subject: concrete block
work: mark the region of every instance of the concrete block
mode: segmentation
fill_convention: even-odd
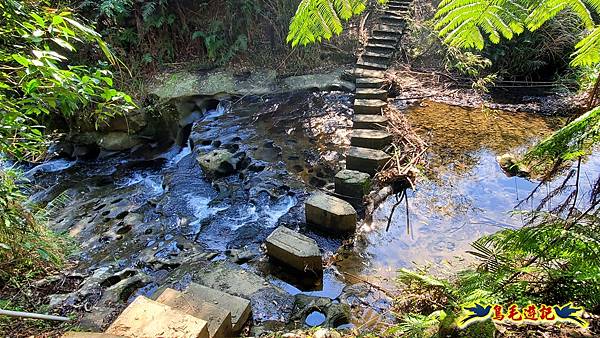
[[[305,213],[307,223],[319,226],[324,230],[335,232],[352,232],[356,230],[357,216],[356,210],[347,202],[341,199],[319,192],[310,196],[305,203]]]
[[[349,170],[345,169],[337,173],[335,177],[335,192],[341,195],[353,197],[358,199],[362,199],[364,195],[368,194],[370,190],[371,183],[370,174],[353,170]]]
[[[283,226],[280,226],[269,235],[265,242],[268,255],[300,271],[304,271],[311,270],[317,272],[322,272],[322,257],[316,241],[304,235]]]

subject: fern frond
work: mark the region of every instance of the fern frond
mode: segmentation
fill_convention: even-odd
[[[522,33],[524,29],[523,21],[526,16],[526,9],[516,0],[446,0],[441,2],[435,17],[437,21],[435,28],[440,31],[440,35],[446,43],[454,47],[483,49],[486,35],[494,43],[500,42],[501,38],[511,39],[516,34]]]
[[[572,55],[573,59],[571,63],[572,66],[590,66],[595,64],[600,63],[600,26],[596,26],[596,28],[581,41],[576,45],[576,52]]]
[[[299,5],[295,14],[291,21],[287,38],[287,42],[292,44],[293,47],[299,44],[304,45],[328,39],[335,35],[339,35],[343,30],[342,20],[346,21],[355,15],[362,13],[366,7],[366,0],[302,0]]]
[[[566,9],[569,9],[578,16],[586,28],[592,28],[594,25],[594,21],[592,11],[598,12],[600,8],[600,1],[596,0],[589,0],[585,1],[581,0],[538,0],[531,6],[532,10],[527,19],[527,28],[533,31],[541,27],[547,21],[554,18],[560,12]]]

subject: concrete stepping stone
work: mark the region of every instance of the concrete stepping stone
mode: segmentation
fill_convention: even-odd
[[[383,151],[379,150],[357,147],[349,147],[346,156],[346,169],[365,172],[373,176],[392,158]]]
[[[217,306],[212,303],[206,302],[170,288],[167,288],[158,296],[157,301],[187,314],[206,321],[208,325],[209,338],[224,338],[231,337],[232,333],[232,321],[230,311]]]
[[[385,81],[383,79],[379,78],[356,78],[355,83],[357,88],[380,88],[385,85]]]
[[[387,91],[382,89],[370,88],[357,88],[355,91],[355,98],[358,99],[371,99],[386,100],[387,98]]]
[[[396,26],[387,25],[383,24],[378,24],[373,30],[373,36],[377,36],[378,34],[385,35],[398,36],[402,34],[403,32],[403,28]]]
[[[334,179],[336,193],[345,196],[361,199],[370,192],[371,184],[370,174],[353,170],[344,169],[337,173]]]
[[[392,54],[390,53],[380,53],[368,51],[366,52],[365,52],[361,55],[364,60],[368,60],[365,58],[377,60],[373,62],[376,62],[382,61],[387,63],[392,56]]]
[[[388,53],[393,54],[396,50],[395,43],[391,44],[379,43],[373,43],[369,42],[366,46],[365,50],[368,51],[377,52]]]
[[[359,60],[356,64],[356,65],[366,69],[379,70],[386,70],[388,67],[388,65],[382,62],[380,63],[370,62],[363,60]]]
[[[375,70],[362,68],[359,66],[357,66],[354,71],[355,78],[356,77],[369,77],[384,78],[385,76],[385,72],[381,70]]]
[[[209,338],[207,322],[203,320],[174,309],[169,306],[149,299],[143,296],[139,296],[129,305],[109,327],[105,333],[133,338],[162,337],[199,338]]]
[[[385,131],[380,130],[366,129],[354,129],[350,136],[351,145],[357,147],[367,148],[374,149],[382,149],[391,144],[392,138],[391,134]]]
[[[385,36],[373,36],[373,35],[368,38],[368,44],[381,44],[386,46],[387,47],[391,48],[396,49],[396,45],[398,42],[398,37],[391,35],[386,34]]]
[[[387,106],[387,102],[382,100],[376,99],[354,99],[354,110],[355,114],[379,115],[381,114],[383,109]]]
[[[387,117],[379,115],[355,114],[353,118],[353,128],[360,129],[376,129],[374,130],[384,129],[388,121]]]
[[[246,299],[239,297],[214,289],[196,283],[192,283],[184,290],[183,294],[195,300],[210,303],[218,307],[229,311],[231,315],[232,330],[233,334],[239,332],[250,317],[251,309],[250,301]]]
[[[323,269],[322,258],[318,245],[316,241],[304,235],[283,226],[280,226],[271,233],[266,240],[267,255],[302,272],[310,270],[316,272],[321,273]]]
[[[305,203],[305,214],[307,223],[318,226],[325,230],[333,232],[353,232],[356,230],[357,216],[356,210],[347,202],[339,198],[331,196],[321,192],[317,192],[310,196]]]

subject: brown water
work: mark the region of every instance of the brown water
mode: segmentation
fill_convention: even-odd
[[[397,200],[395,196],[390,197],[375,210],[372,224],[363,227],[363,235],[353,252],[338,264],[339,269],[391,288],[396,271],[401,267],[429,266],[438,274],[455,271],[473,260],[466,252],[474,240],[502,229],[519,227],[523,225],[521,217],[510,214],[521,199],[525,198],[538,183],[517,177],[508,177],[497,164],[496,157],[507,152],[517,152],[560,127],[563,122],[555,118],[545,118],[529,114],[464,108],[431,102],[424,102],[407,110],[410,123],[429,145],[427,163],[423,166],[416,190],[409,192],[408,217],[404,201],[399,205],[392,216],[389,232],[385,230],[393,207]],[[596,156],[584,164],[584,171],[598,173],[600,166],[600,159]],[[530,203],[523,208],[532,208]]]

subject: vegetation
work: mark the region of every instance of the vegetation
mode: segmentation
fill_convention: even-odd
[[[0,150],[3,155],[22,160],[35,161],[42,159],[50,133],[45,131],[44,122],[58,118],[70,121],[82,119],[98,125],[117,115],[124,114],[135,107],[129,95],[115,89],[109,66],[119,64],[117,60],[97,33],[89,26],[81,22],[66,8],[50,8],[46,1],[26,2],[15,0],[6,0],[1,3],[0,33],[3,37],[0,43]],[[15,182],[23,181],[13,169],[3,167],[0,172],[0,258],[2,262],[0,280],[18,276],[22,277],[61,263],[64,256],[63,241],[59,240],[43,226],[43,213],[33,213],[33,206],[27,205],[27,198],[22,192],[23,187]],[[94,55],[104,55],[106,60],[90,65],[78,62],[76,53],[80,47],[94,47],[88,52]]]

